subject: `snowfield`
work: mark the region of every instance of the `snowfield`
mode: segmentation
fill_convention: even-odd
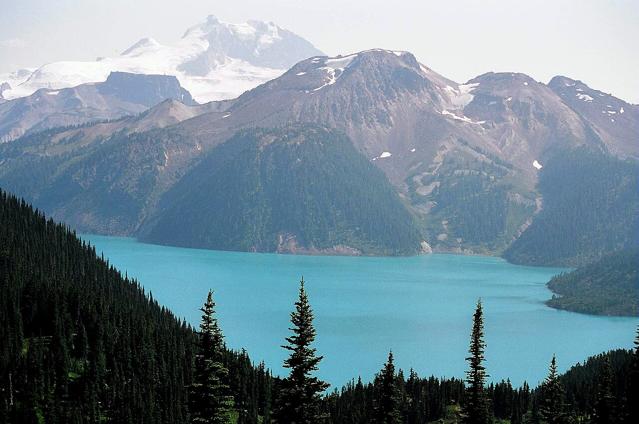
[[[144,38],[127,49],[117,57],[101,58],[91,61],[64,61],[47,64],[36,69],[21,70],[10,74],[0,74],[0,85],[6,81],[10,87],[1,93],[6,100],[27,96],[42,88],[53,89],[67,88],[86,83],[105,81],[109,74],[113,71],[147,74],[174,75],[199,103],[236,97],[242,93],[278,76],[299,60],[322,53],[305,40],[271,22],[251,21],[240,24],[222,22],[210,15],[205,22],[188,29],[182,38],[174,44],[164,45],[151,38]]]

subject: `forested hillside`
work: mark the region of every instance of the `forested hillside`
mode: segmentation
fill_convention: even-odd
[[[603,153],[585,148],[556,152],[547,162],[541,171],[538,187],[543,199],[543,210],[533,219],[532,224],[510,247],[505,253],[505,258],[516,263],[539,265],[579,266],[589,263],[610,252],[625,248],[636,247],[639,241],[639,164],[633,160],[623,160]]]
[[[639,249],[623,250],[606,256],[600,260],[571,272],[554,277],[548,284],[549,288],[558,295],[548,301],[548,305],[556,308],[591,314],[606,315],[620,315],[639,316]]]
[[[191,382],[196,337],[191,327],[159,305],[134,282],[122,275],[65,227],[45,218],[25,203],[0,191],[0,391],[0,422],[27,423],[71,423],[94,422],[135,423],[184,423],[188,421],[187,388]],[[238,403],[256,418],[258,399],[270,384],[270,376],[264,368],[253,368],[246,354],[226,351],[224,361],[233,374],[229,383]]]
[[[308,125],[298,125],[275,129],[254,129],[242,131],[214,150],[163,197],[157,216],[144,223],[142,239],[150,242],[224,250],[354,254],[414,254],[419,252],[421,239],[419,231],[412,216],[381,172],[357,151],[346,136],[323,127]]]

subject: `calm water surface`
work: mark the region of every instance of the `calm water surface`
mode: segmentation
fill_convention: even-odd
[[[194,325],[199,322],[199,309],[209,288],[214,288],[219,320],[230,348],[247,349],[254,361],[263,361],[276,373],[283,375],[282,362],[286,355],[280,346],[288,334],[289,316],[297,295],[299,277],[303,275],[316,317],[318,353],[324,355],[319,375],[337,387],[360,375],[366,382],[381,368],[389,349],[393,350],[398,366],[406,370],[413,368],[421,375],[463,377],[472,317],[476,300],[481,297],[484,302],[487,368],[492,380],[510,379],[517,386],[525,380],[535,386],[545,376],[550,358],[556,352],[561,370],[589,356],[612,348],[631,347],[638,319],[590,316],[551,309],[542,303],[551,296],[544,284],[562,269],[515,266],[499,258],[451,255],[434,255],[400,258],[300,256],[211,251],[149,245],[127,238],[84,235],[117,268],[136,278],[162,304]]]

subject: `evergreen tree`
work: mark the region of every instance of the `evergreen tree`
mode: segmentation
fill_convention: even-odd
[[[473,325],[469,350],[470,356],[465,359],[469,362],[469,368],[466,381],[468,385],[463,412],[463,422],[469,424],[482,424],[492,422],[489,411],[488,398],[484,387],[487,374],[483,365],[485,345],[484,338],[484,333],[483,312],[481,300],[478,300],[473,319]]]
[[[380,388],[377,397],[375,408],[376,423],[381,424],[399,424],[401,421],[399,411],[399,403],[400,403],[396,381],[395,370],[392,351],[390,351],[387,361],[378,377]]]
[[[615,412],[615,399],[612,390],[613,380],[611,363],[609,357],[606,357],[599,378],[597,396],[595,403],[592,424],[613,424],[617,422],[617,415]]]
[[[541,388],[541,398],[539,408],[539,414],[543,423],[552,424],[558,424],[567,422],[564,403],[564,390],[557,371],[556,358],[553,354],[549,369],[549,373]]]
[[[330,385],[311,375],[318,368],[318,364],[324,357],[316,355],[316,349],[311,346],[314,341],[316,334],[313,324],[313,313],[304,286],[304,278],[300,282],[299,297],[295,305],[295,311],[291,313],[291,318],[293,335],[286,338],[288,345],[281,346],[292,353],[284,362],[284,367],[290,369],[290,375],[283,381],[278,401],[276,416],[276,422],[292,424],[311,424],[320,422],[324,418],[320,412],[321,393]]]
[[[639,325],[637,328],[637,334],[634,342],[635,346],[632,357],[631,369],[628,378],[628,386],[626,399],[630,400],[628,403],[629,422],[635,423],[639,422],[639,402],[636,401],[639,399]]]
[[[228,376],[228,371],[222,362],[224,349],[223,337],[215,315],[215,305],[212,291],[208,291],[207,301],[201,309],[202,315],[200,327],[198,353],[196,354],[193,381],[191,388],[190,411],[192,423],[224,424],[229,422],[229,413],[233,403],[229,395]]]

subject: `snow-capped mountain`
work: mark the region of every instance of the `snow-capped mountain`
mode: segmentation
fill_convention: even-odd
[[[137,42],[116,57],[100,58],[94,61],[64,61],[47,64],[35,70],[26,70],[0,75],[0,84],[7,83],[0,93],[5,100],[27,96],[42,88],[53,89],[73,87],[84,83],[105,81],[109,74],[114,71],[143,74],[174,75],[199,103],[232,98],[282,74],[286,69],[305,58],[321,54],[311,43],[293,33],[270,22],[252,21],[240,24],[222,22],[210,15],[205,22],[188,29],[180,40],[170,45],[163,45],[151,38],[145,38]]]

